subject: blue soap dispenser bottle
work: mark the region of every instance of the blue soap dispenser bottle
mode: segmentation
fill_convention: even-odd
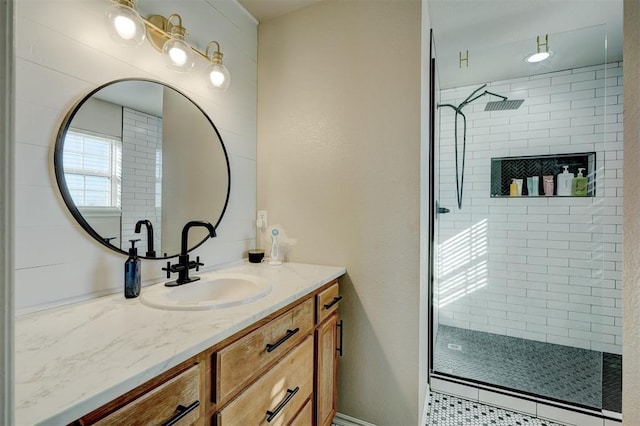
[[[125,263],[124,272],[125,285],[124,286],[124,292],[125,298],[134,298],[139,296],[141,288],[141,262],[138,256],[135,244],[141,239],[131,239],[131,247],[129,250],[129,256]]]

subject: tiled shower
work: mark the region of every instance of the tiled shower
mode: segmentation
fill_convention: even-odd
[[[436,217],[434,312],[434,371],[449,375],[592,408],[618,411],[622,346],[622,163],[623,157],[622,62],[581,67],[489,82],[486,89],[513,99],[525,99],[520,109],[501,111],[484,111],[487,98],[464,107],[467,123],[465,165],[461,209],[456,198],[456,165],[453,110],[440,107],[436,113],[438,124],[438,205],[450,210]],[[595,155],[595,164],[589,174],[590,196],[513,196],[492,194],[491,160],[499,158],[530,160],[558,154]],[[439,90],[439,103],[458,105],[480,85]],[[461,120],[458,124],[458,161],[461,166]],[[525,182],[528,176],[510,176]],[[569,164],[570,172],[576,174],[575,165]],[[510,378],[509,365],[516,366]],[[618,395],[611,403],[611,392]]]

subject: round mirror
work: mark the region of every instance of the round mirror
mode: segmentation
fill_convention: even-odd
[[[191,220],[205,220],[217,227],[227,207],[230,185],[230,171],[227,153],[218,131],[204,111],[182,93],[166,85],[148,80],[129,79],[110,82],[89,93],[69,111],[63,122],[56,141],[54,160],[56,179],[64,200],[74,217],[91,236],[107,247],[126,255],[131,240],[138,239],[138,255],[144,258],[170,258],[180,254],[182,227]],[[194,228],[189,231],[188,249],[192,250],[207,240],[209,234],[205,228]]]

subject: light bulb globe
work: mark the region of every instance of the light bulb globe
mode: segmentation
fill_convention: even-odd
[[[122,4],[114,4],[108,11],[106,15],[106,21],[108,30],[111,38],[124,45],[134,46],[138,46],[142,44],[146,37],[146,28],[144,22],[138,13],[132,8]]]
[[[165,56],[165,59],[168,67],[178,72],[185,72],[191,70],[195,64],[195,56],[190,46],[185,41],[175,38],[173,38],[164,43],[162,51]]]
[[[209,68],[208,72],[209,78],[209,82],[213,89],[223,91],[229,87],[230,83],[230,74],[228,70],[224,65],[220,64],[212,64]]]

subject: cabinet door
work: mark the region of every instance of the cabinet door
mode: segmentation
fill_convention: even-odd
[[[338,364],[337,341],[337,330],[338,314],[336,312],[319,325],[316,331],[317,352],[316,391],[316,420],[318,426],[322,426],[331,425],[337,409],[337,370]]]

